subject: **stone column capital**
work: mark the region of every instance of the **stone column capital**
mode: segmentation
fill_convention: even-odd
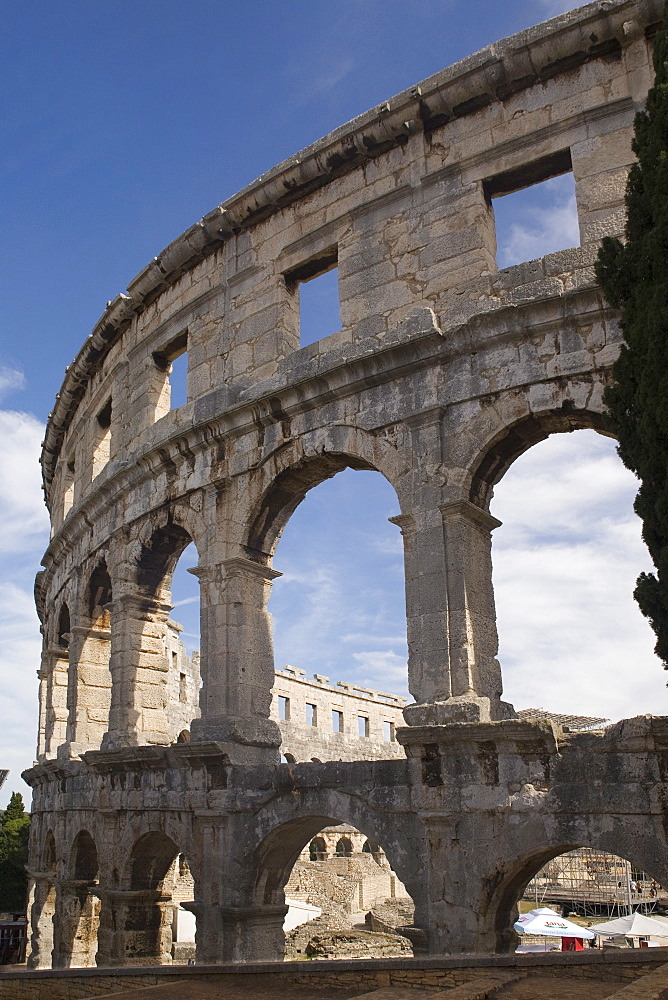
[[[72,637],[92,638],[110,641],[111,637],[111,633],[109,629],[101,629],[93,627],[89,627],[78,625],[71,626],[69,635]],[[67,658],[67,650],[60,649],[60,654],[65,653],[65,656],[60,655],[63,659]]]
[[[414,533],[416,530],[416,521],[414,515],[410,514],[400,514],[400,515],[389,517],[388,520],[399,527],[403,536]]]
[[[270,567],[266,566],[244,557],[237,556],[223,561],[221,564],[224,568],[227,575],[243,574],[252,575],[263,578],[267,582],[271,582],[275,579],[283,575],[281,572]]]
[[[436,405],[425,410],[413,413],[404,418],[404,421],[411,430],[418,430],[423,427],[431,426],[440,423],[444,416],[446,411],[444,406],[440,405]]]
[[[127,591],[120,593],[114,597],[113,604],[114,611],[136,611],[143,618],[147,613],[154,614],[164,614],[168,615],[173,608],[170,604],[151,596],[147,596],[134,592]]]
[[[486,511],[467,500],[460,500],[438,506],[444,521],[458,519],[473,522],[489,532],[501,526],[502,522]]]

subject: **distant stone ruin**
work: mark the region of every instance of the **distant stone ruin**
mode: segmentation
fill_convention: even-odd
[[[38,763],[24,774],[33,791],[30,861],[30,967],[153,965],[172,963],[179,857],[188,866],[191,897],[179,905],[195,917],[197,963],[273,960],[284,956],[285,885],[302,850],[325,827],[346,823],[380,846],[416,907],[405,933],[416,954],[509,952],[515,948],[517,901],[532,876],[553,857],[584,845],[628,859],[661,884],[668,884],[668,719],[646,716],[592,732],[566,732],[549,719],[518,719],[502,695],[491,571],[491,492],[515,458],[548,435],[586,427],[609,434],[601,395],[620,345],[620,327],[596,285],[593,267],[601,237],[622,232],[633,119],[651,84],[651,38],[664,6],[657,0],[599,0],[485,49],[383,103],[282,163],[205,216],[154,258],[108,306],[67,371],[47,427],[41,463],[53,532],[35,588],[43,632]],[[399,704],[369,702],[368,756],[351,760],[345,742],[349,692],[339,689],[340,709],[327,682],[279,672],[275,694],[343,713],[340,724],[305,735],[294,717],[277,722],[271,712],[275,674],[268,602],[279,535],[307,491],[346,468],[380,471],[397,493],[405,557],[409,703],[394,734],[405,755],[377,727],[398,717]],[[497,267],[494,199],[569,171],[574,177],[581,245],[502,270]],[[185,670],[171,613],[170,577],[189,543],[195,542],[201,599],[201,659]],[[300,286],[335,268],[337,272],[342,329],[308,346],[300,345]],[[171,408],[172,364],[187,354],[187,403]]]

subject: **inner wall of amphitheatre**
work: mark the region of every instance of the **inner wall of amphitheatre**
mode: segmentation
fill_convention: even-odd
[[[54,532],[35,588],[44,637],[37,764],[24,775],[33,788],[29,962],[32,968],[169,964],[172,960],[170,877],[179,856],[190,871],[198,964],[281,959],[284,949],[285,885],[300,851],[324,827],[348,824],[379,846],[415,903],[414,925],[407,929],[417,955],[514,951],[516,900],[534,873],[553,856],[583,845],[626,857],[664,885],[668,882],[668,848],[665,823],[667,719],[645,716],[593,733],[568,734],[548,721],[519,720],[502,695],[491,573],[491,491],[517,456],[549,434],[587,427],[607,433],[601,394],[620,344],[619,324],[596,287],[593,266],[601,236],[622,233],[633,121],[652,81],[651,40],[663,7],[657,0],[600,0],[491,46],[381,104],[274,168],[212,211],[157,255],[107,307],[69,368],[49,420],[41,463]],[[378,727],[350,758],[341,738],[307,755],[281,745],[281,735],[300,728],[271,711],[275,678],[268,596],[277,574],[272,558],[281,531],[307,491],[346,467],[379,471],[396,490],[405,556],[409,705],[373,709],[373,726],[394,720],[396,740],[383,745]],[[574,176],[581,245],[503,270],[497,269],[493,198],[566,172]],[[196,545],[202,628],[200,660],[186,661],[171,614],[170,579],[178,558],[191,541]],[[337,267],[342,329],[315,344],[300,348],[299,288],[305,281]],[[187,403],[170,408],[170,365],[187,353]],[[328,681],[308,684],[333,708]],[[279,670],[274,696],[289,677]]]

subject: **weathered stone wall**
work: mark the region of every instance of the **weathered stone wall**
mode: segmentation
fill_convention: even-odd
[[[416,904],[413,948],[438,953],[512,950],[515,902],[529,878],[551,857],[580,845],[608,850],[636,862],[663,884],[667,881],[665,720],[631,720],[600,734],[565,735],[548,724],[513,721],[513,707],[503,702],[491,575],[491,491],[517,455],[551,433],[588,427],[607,432],[602,393],[621,342],[618,326],[594,282],[593,263],[601,236],[622,232],[624,179],[631,160],[632,121],[651,83],[650,38],[662,8],[660,0],[601,0],[478,52],[353,121],[266,174],[209,214],[158,255],[108,307],[66,374],[46,431],[42,468],[54,531],[35,590],[45,638],[40,677],[40,763],[26,775],[34,790],[31,848],[31,966],[87,964],[135,965],[170,963],[173,898],[168,877],[178,853],[186,855],[192,869],[198,962],[279,958],[283,950],[284,883],[304,846],[322,827],[348,822],[381,848]],[[268,601],[279,534],[308,490],[345,468],[378,470],[395,488],[401,512],[394,520],[403,535],[411,702],[397,736],[408,758],[280,765],[281,729],[271,715],[274,668]],[[494,197],[573,168],[582,245],[501,271],[495,261]],[[174,653],[170,584],[176,561],[192,541],[196,547],[202,623],[199,712],[191,700],[199,683],[194,663],[180,701],[182,663]],[[299,349],[299,283],[337,264],[342,329],[313,345]],[[169,410],[170,362],[184,351],[188,356],[188,402]],[[328,735],[321,754],[344,757],[342,742]],[[190,743],[174,743],[190,714]]]
[[[304,671],[290,666],[285,666],[276,672],[271,705],[271,715],[278,723],[281,732],[282,752],[298,761],[317,759],[321,761],[334,760],[381,759],[404,756],[403,748],[396,740],[396,728],[404,724],[402,711],[407,699],[391,694],[384,694],[341,681],[334,686],[329,683],[329,679],[317,673],[313,680],[307,679]],[[332,711],[342,712],[343,727],[341,731],[333,731]],[[287,699],[288,718],[281,718],[279,703],[280,698]],[[316,706],[312,724],[307,723],[307,705]],[[360,735],[360,719],[364,720],[367,735]]]
[[[615,0],[568,14],[482,51],[349,124],[257,180],[172,243],[112,302],[68,371],[47,429],[42,465],[55,532],[37,588],[48,638],[66,605],[79,641],[69,647],[69,710],[63,719],[61,665],[48,642],[42,672],[43,714],[56,720],[47,756],[94,747],[168,743],[173,736],[166,711],[170,681],[160,661],[166,643],[170,571],[190,539],[197,544],[202,601],[201,714],[192,736],[256,749],[276,747],[280,734],[269,718],[273,669],[267,599],[275,571],[270,562],[280,530],[307,489],[346,466],[378,469],[396,488],[405,545],[411,722],[504,717],[491,585],[489,532],[497,524],[486,511],[493,485],[516,455],[550,432],[590,426],[604,429],[601,393],[620,335],[594,284],[592,265],[601,235],[620,232],[633,117],[651,81],[647,35],[660,12],[658,1]],[[494,196],[573,167],[582,246],[499,272],[495,263]],[[338,263],[342,331],[299,350],[298,284]],[[103,652],[91,652],[90,580],[101,565],[109,577],[110,621]],[[188,356],[188,403],[168,411],[170,360],[184,349]],[[99,457],[103,437],[108,462]]]

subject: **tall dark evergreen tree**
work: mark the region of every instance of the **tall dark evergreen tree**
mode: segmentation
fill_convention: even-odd
[[[666,2],[662,24],[654,41],[655,83],[648,96],[646,110],[636,116],[633,148],[638,160],[630,170],[626,192],[627,220],[625,241],[604,238],[595,270],[605,295],[612,307],[621,308],[621,321],[625,342],[613,369],[613,384],[606,389],[605,399],[619,443],[619,453],[625,465],[637,474],[641,483],[634,506],[643,524],[643,535],[657,573],[639,575],[634,595],[643,614],[647,617],[657,637],[655,651],[668,670],[668,6]]]
[[[25,813],[23,800],[20,793],[13,793],[7,808],[0,816],[0,911],[20,913],[25,911],[27,900],[27,891],[28,877],[25,867],[28,856],[28,841],[30,822],[30,816]]]

